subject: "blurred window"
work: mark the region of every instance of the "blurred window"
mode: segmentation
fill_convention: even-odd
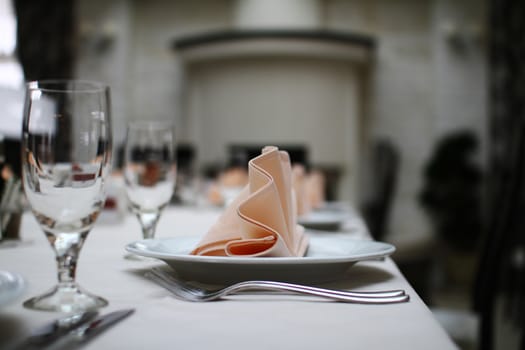
[[[0,0],[0,33],[2,33],[0,36],[0,87],[19,88],[23,83],[24,79],[21,67],[15,55],[16,43],[16,37],[17,23],[13,8],[12,0]]]

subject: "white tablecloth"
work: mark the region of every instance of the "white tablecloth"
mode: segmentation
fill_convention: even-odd
[[[326,285],[335,287],[366,290],[404,289],[412,296],[409,303],[386,305],[365,305],[331,302],[291,295],[245,295],[214,303],[190,303],[173,298],[167,291],[142,276],[152,266],[165,264],[161,262],[134,261],[123,258],[125,245],[142,237],[136,217],[127,216],[122,223],[114,224],[99,222],[90,234],[81,253],[77,273],[77,281],[88,290],[107,299],[110,304],[102,312],[132,307],[136,308],[136,313],[87,344],[86,349],[329,349],[456,349],[454,344],[390,259],[383,261],[361,262],[350,268],[344,280]],[[32,215],[27,213],[23,218],[21,231],[22,241],[18,246],[0,249],[0,270],[7,270],[22,275],[28,283],[25,293],[17,300],[0,308],[0,346],[51,319],[56,318],[60,314],[25,309],[21,302],[48,289],[57,281],[54,254]],[[156,237],[168,237],[178,235],[203,235],[220,212],[209,209],[167,208],[160,220]]]

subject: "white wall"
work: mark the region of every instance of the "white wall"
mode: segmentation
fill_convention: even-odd
[[[459,51],[450,41],[449,23],[460,25],[460,33],[484,32],[484,3],[472,0],[320,0],[322,14],[320,27],[361,32],[376,36],[378,45],[367,96],[367,120],[371,137],[388,136],[399,146],[402,154],[401,170],[391,225],[392,236],[423,236],[429,233],[427,220],[417,205],[416,197],[422,185],[421,171],[431,152],[437,138],[445,133],[458,127],[470,127],[484,137],[485,132],[486,66],[483,56],[483,43],[470,39],[477,35],[466,35],[467,49]],[[114,27],[114,43],[100,53],[83,49],[78,73],[84,78],[102,78],[113,86],[117,138],[121,137],[123,125],[129,120],[143,118],[169,119],[175,116],[180,120],[179,100],[184,91],[180,85],[181,73],[176,56],[169,46],[176,37],[209,30],[231,28],[235,25],[235,1],[191,0],[118,0],[114,1],[92,0],[80,0],[79,15],[82,22],[109,23]]]
[[[391,220],[390,239],[396,241],[418,237],[423,238],[431,235],[427,219],[417,202],[417,196],[422,187],[422,170],[432,151],[437,139],[446,133],[458,128],[469,128],[477,132],[483,144],[485,139],[486,111],[486,64],[484,60],[483,45],[466,39],[467,51],[461,54],[452,46],[443,27],[450,23],[477,27],[482,33],[484,29],[484,8],[479,1],[463,0],[459,1],[447,0],[424,1],[416,0],[334,0],[327,2],[326,20],[329,27],[345,30],[364,31],[377,36],[379,42],[376,62],[370,87],[368,104],[371,137],[388,137],[400,147],[402,159],[398,187]]]
[[[436,117],[434,121],[435,134],[439,136],[458,128],[471,128],[479,135],[485,135],[487,131],[487,65],[485,53],[486,47],[485,8],[475,5],[480,2],[476,0],[455,1],[451,0],[439,0],[434,3],[432,24],[433,32],[434,72],[436,79],[435,83]],[[480,154],[484,160],[486,144],[486,139],[481,139],[482,152]]]
[[[101,80],[107,82],[112,87],[113,107],[113,115],[116,143],[123,142],[125,126],[128,121],[147,118],[152,119],[170,120],[179,114],[180,84],[181,73],[172,46],[173,40],[179,36],[231,26],[232,16],[231,2],[226,0],[175,1],[167,0],[116,0],[112,1],[96,0],[78,0],[77,14],[81,35],[80,49],[78,58],[77,73],[80,78]],[[103,39],[110,40],[104,47],[96,46]]]
[[[113,127],[117,144],[124,138],[125,126],[129,114],[134,108],[129,99],[130,87],[135,84],[135,78],[129,75],[129,67],[132,62],[132,47],[133,43],[131,15],[132,7],[128,0],[115,0],[110,2],[82,0],[78,2],[77,15],[79,19],[79,31],[80,39],[79,44],[78,61],[76,71],[79,78],[84,79],[101,81],[109,84],[111,88]]]
[[[231,143],[244,144],[308,145],[310,162],[315,165],[340,165],[342,172],[339,186],[341,198],[354,199],[356,191],[358,152],[359,131],[356,126],[360,120],[358,99],[360,67],[341,60],[325,60],[300,57],[258,57],[221,60],[188,65],[187,76],[190,82],[187,90],[190,101],[185,117],[187,121],[187,139],[199,148],[201,164],[209,164],[227,160],[225,151]]]

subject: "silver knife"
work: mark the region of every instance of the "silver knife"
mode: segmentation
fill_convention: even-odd
[[[114,324],[132,314],[136,310],[132,309],[125,309],[112,312],[100,316],[92,320],[77,327],[62,337],[45,349],[53,350],[74,349],[81,347]]]
[[[95,311],[88,311],[86,312],[78,313],[62,317],[34,330],[27,338],[12,348],[19,350],[26,349],[39,349],[51,344],[61,337],[68,333],[74,329],[91,320],[99,313]]]

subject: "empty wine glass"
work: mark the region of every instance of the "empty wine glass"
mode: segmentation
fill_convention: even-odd
[[[24,110],[22,156],[24,189],[32,211],[55,252],[58,270],[58,284],[48,292],[28,300],[23,305],[29,308],[66,312],[94,309],[107,305],[107,301],[83,290],[75,281],[76,266],[80,251],[104,204],[105,199],[104,186],[111,167],[111,141],[109,88],[101,83],[82,81],[57,80],[53,81],[35,81],[27,84]]]
[[[144,239],[154,238],[156,227],[162,211],[169,203],[173,194],[176,180],[175,141],[173,124],[158,122],[135,122],[128,125],[125,147],[125,159],[124,174],[126,191],[131,211],[136,215],[141,225]]]

